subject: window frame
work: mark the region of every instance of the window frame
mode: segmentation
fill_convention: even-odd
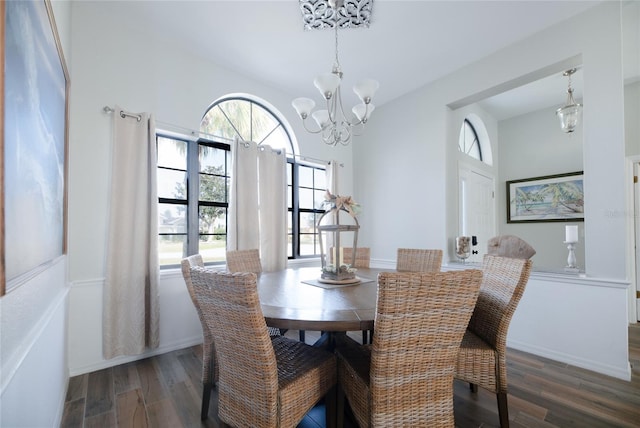
[[[186,164],[186,170],[184,170],[186,177],[186,194],[185,199],[158,197],[158,204],[183,205],[186,210],[186,233],[162,233],[158,231],[158,240],[162,236],[186,236],[186,256],[199,253],[200,237],[199,213],[202,206],[213,206],[226,208],[225,225],[228,224],[228,208],[229,204],[228,183],[225,187],[225,202],[200,200],[200,167],[199,154],[201,146],[210,147],[230,152],[231,148],[230,144],[205,138],[194,138],[165,131],[156,130],[156,146],[160,137],[187,143]],[[228,155],[225,155],[225,180],[230,180]],[[160,269],[169,269],[180,268],[180,263],[174,264],[161,264]],[[157,170],[183,170],[156,165]],[[225,263],[224,261],[206,262],[207,265],[220,265]],[[224,238],[225,243],[227,234],[225,229]],[[211,235],[223,235],[215,233]]]
[[[464,133],[464,149],[460,146],[460,142],[462,139],[459,135],[458,150],[461,152],[471,157],[480,161],[483,161],[482,147],[478,132],[472,122],[468,118],[464,118],[462,128],[459,133]],[[472,132],[473,138],[471,145],[467,147],[467,139],[465,130],[468,128]],[[477,152],[477,156],[471,153],[472,151]]]
[[[292,207],[287,207],[287,213],[291,213],[290,219],[292,219],[291,234],[287,232],[291,239],[292,249],[292,255],[288,254],[288,259],[302,259],[320,257],[318,248],[320,236],[317,228],[317,224],[314,223],[314,233],[301,233],[301,214],[305,213],[309,214],[320,215],[325,213],[325,210],[321,208],[300,208],[300,184],[299,173],[300,167],[306,168],[310,168],[314,171],[312,187],[303,186],[304,189],[311,189],[313,193],[320,190],[326,191],[326,187],[315,187],[315,170],[326,172],[326,167],[312,163],[302,162],[298,162],[293,158],[287,158],[287,168],[291,168],[291,175],[292,181],[291,185],[287,184],[287,191],[291,188]],[[306,255],[301,254],[301,247],[302,235],[313,235],[313,243],[314,253]],[[293,191],[297,188],[297,192]]]
[[[236,100],[244,102],[249,102],[251,106],[249,110],[251,125],[253,116],[254,104],[272,116],[278,125],[274,128],[257,144],[261,144],[280,126],[288,139],[289,145],[285,150],[287,154],[287,167],[291,177],[291,183],[287,182],[287,192],[291,192],[290,196],[292,206],[287,205],[286,216],[291,219],[290,234],[287,229],[287,240],[291,242],[291,252],[287,248],[287,256],[290,260],[316,258],[320,256],[318,241],[320,237],[315,223],[313,233],[302,233],[301,228],[301,215],[311,213],[317,216],[326,212],[315,200],[316,191],[326,191],[326,187],[316,188],[316,169],[326,174],[326,165],[312,162],[299,161],[295,151],[296,146],[286,121],[278,112],[265,101],[260,100],[248,95],[228,95],[220,98],[208,106],[202,117],[203,120],[210,111],[222,103]],[[227,137],[217,136],[207,133],[201,129],[199,134],[208,138],[197,138],[162,130],[156,130],[156,144],[159,137],[187,142],[186,200],[170,198],[158,198],[158,204],[166,203],[186,206],[187,211],[186,218],[186,247],[187,255],[198,254],[200,241],[199,212],[200,206],[213,206],[224,207],[227,211],[225,224],[228,225],[229,189],[227,184],[226,203],[206,201],[201,201],[199,195],[200,168],[199,161],[199,148],[201,144],[226,150],[230,153],[231,146]],[[314,194],[314,201],[317,207],[311,208],[300,208],[299,203],[300,199],[299,172],[300,168],[310,168],[314,170],[312,190]],[[301,255],[303,235],[313,235],[313,254]],[[236,131],[239,141],[244,141],[237,128],[223,109],[219,109]],[[228,180],[231,178],[229,157],[225,157],[225,173]],[[163,264],[160,269],[178,268],[180,264]],[[223,265],[224,261],[204,262],[208,265]],[[162,233],[158,232],[158,237],[165,235],[180,235],[172,233]],[[250,134],[253,138],[253,127]],[[197,195],[195,199],[191,197]]]

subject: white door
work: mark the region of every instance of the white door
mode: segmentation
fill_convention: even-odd
[[[640,217],[640,185],[638,182],[639,172],[640,168],[639,163],[634,163],[634,203],[635,241],[635,269],[636,273],[635,277],[636,283],[636,319],[640,321]]]
[[[495,235],[495,189],[494,178],[483,172],[478,171],[466,166],[459,165],[459,187],[460,203],[459,216],[460,222],[458,235],[476,237],[476,245],[472,247],[472,254],[467,261],[474,262],[481,262],[487,248],[487,241]]]

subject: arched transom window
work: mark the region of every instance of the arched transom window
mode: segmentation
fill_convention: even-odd
[[[260,145],[268,145],[275,149],[284,149],[290,157],[295,154],[291,138],[282,121],[265,105],[257,100],[239,96],[229,96],[218,100],[213,103],[203,117],[200,128],[201,132],[210,135],[222,137],[231,140],[237,138],[241,141],[252,141]]]
[[[459,135],[458,148],[459,151],[468,155],[491,166],[492,163],[492,156],[488,133],[482,120],[476,114],[471,114],[465,118],[461,127]]]

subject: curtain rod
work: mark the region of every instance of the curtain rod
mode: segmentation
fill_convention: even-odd
[[[321,163],[328,164],[331,162],[326,160],[311,157],[307,156],[299,155],[294,155],[294,157],[301,160],[305,160],[313,162],[317,162]],[[341,167],[344,167],[344,164],[342,163],[337,164]]]
[[[120,110],[119,115],[123,118],[127,117],[134,118],[139,122],[141,121],[143,115],[130,113],[122,110]],[[113,113],[116,111],[112,108],[108,106],[103,106],[103,111],[108,114]]]
[[[220,139],[232,142],[235,140],[229,138],[194,130],[180,126],[157,120],[156,123],[172,128],[177,129],[187,132],[193,136],[204,135],[216,139]],[[301,155],[293,155],[293,157],[297,159],[327,164],[331,161]],[[120,110],[119,114],[123,118],[128,117],[135,118],[137,121],[141,121],[142,115],[131,113]],[[115,110],[108,106],[103,106],[103,112],[108,114],[116,112]],[[344,167],[344,163],[339,163],[339,167]],[[247,147],[247,142],[243,140],[245,147]]]

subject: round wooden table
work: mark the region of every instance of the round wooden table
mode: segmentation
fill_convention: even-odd
[[[319,267],[288,269],[281,271],[261,273],[258,278],[258,288],[262,310],[268,326],[284,329],[341,332],[373,329],[377,294],[377,275],[385,269],[370,269],[358,268],[357,275],[363,282],[354,285],[338,286],[316,283],[322,272]],[[315,282],[314,286],[307,282]]]

